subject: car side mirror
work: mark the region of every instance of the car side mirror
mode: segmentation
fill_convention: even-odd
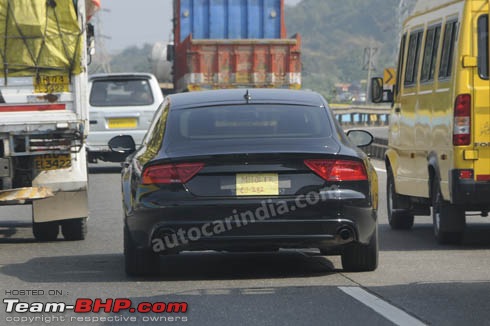
[[[348,138],[352,143],[358,147],[364,147],[368,146],[372,144],[374,140],[374,138],[372,134],[364,130],[350,130],[346,133]]]
[[[108,143],[108,145],[111,151],[122,154],[128,155],[136,151],[136,145],[133,138],[131,136],[127,135],[121,135],[119,136],[113,137]]]

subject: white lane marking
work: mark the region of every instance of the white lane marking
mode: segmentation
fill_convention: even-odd
[[[392,305],[369,293],[361,288],[357,287],[339,287],[340,290],[372,309],[378,313],[385,318],[399,326],[427,326],[424,323]]]

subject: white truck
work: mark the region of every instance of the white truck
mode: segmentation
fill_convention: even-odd
[[[93,29],[86,21],[101,4],[97,0],[0,0],[0,205],[32,205],[33,233],[38,241],[51,241],[56,240],[60,231],[66,240],[84,240],[87,231],[86,222],[88,217],[87,172],[85,141],[88,131],[87,64]]]

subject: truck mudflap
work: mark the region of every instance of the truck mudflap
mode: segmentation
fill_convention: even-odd
[[[13,204],[11,205],[19,204],[23,204],[30,201],[48,198],[54,196],[53,192],[50,188],[46,187],[23,187],[25,188],[20,188],[4,190],[0,190],[0,204]]]
[[[57,221],[79,218],[87,218],[89,215],[87,190],[81,190],[79,191],[63,191],[57,192],[54,196],[34,201],[32,203],[33,222],[40,223],[44,222]]]

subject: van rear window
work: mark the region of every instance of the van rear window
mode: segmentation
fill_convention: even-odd
[[[478,69],[480,77],[484,79],[489,79],[489,36],[488,31],[489,27],[488,20],[488,15],[484,15],[479,18],[478,23]]]
[[[154,100],[148,80],[144,79],[137,79],[117,78],[115,79],[106,79],[94,80],[91,88],[89,101],[92,106],[102,107],[123,106],[133,106],[150,105],[154,103]]]

